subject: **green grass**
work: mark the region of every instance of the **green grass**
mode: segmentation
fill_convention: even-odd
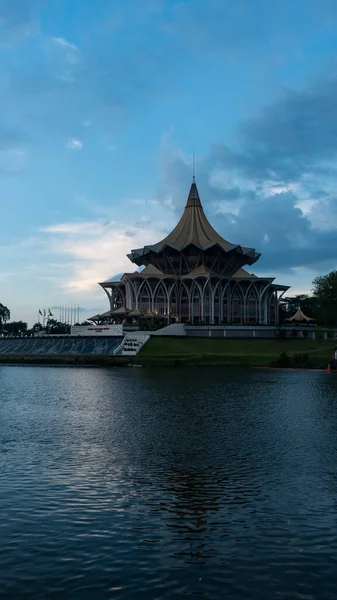
[[[334,342],[330,340],[326,341],[319,341],[304,339],[294,339],[284,340],[272,339],[268,340],[264,339],[244,340],[188,338],[168,338],[152,337],[137,356],[135,362],[149,366],[184,365],[188,366],[207,365],[258,366],[269,366],[284,352],[290,356],[300,353],[305,353],[309,356],[314,367],[326,367],[329,361]]]

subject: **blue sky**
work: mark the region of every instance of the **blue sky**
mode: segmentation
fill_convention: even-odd
[[[276,277],[279,283],[293,285],[293,293],[310,290],[312,277],[336,268],[337,242],[336,156],[337,152],[337,3],[333,0],[94,0],[14,0],[0,0],[0,175],[1,199],[0,260],[0,301],[10,307],[13,319],[36,320],[37,308],[78,303],[90,313],[107,309],[107,301],[97,282],[134,268],[125,255],[132,248],[160,240],[176,223],[189,190],[192,171],[192,154],[195,149],[197,181],[204,208],[212,224],[230,241],[255,248],[263,254],[253,272]]]

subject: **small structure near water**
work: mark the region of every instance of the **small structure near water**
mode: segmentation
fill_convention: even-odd
[[[304,314],[300,307],[299,307],[293,316],[288,318],[285,318],[285,321],[291,322],[297,324],[305,324],[315,325],[315,319],[309,317]]]

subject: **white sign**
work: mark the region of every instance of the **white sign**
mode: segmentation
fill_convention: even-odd
[[[117,325],[107,325],[97,326],[93,325],[77,326],[71,326],[71,335],[74,336],[123,336],[123,325],[119,324]]]

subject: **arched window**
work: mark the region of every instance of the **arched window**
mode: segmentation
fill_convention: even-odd
[[[171,288],[171,289],[169,297],[169,313],[171,316],[173,320],[175,320],[179,318],[178,296],[178,292],[176,283],[175,282]]]
[[[141,286],[139,292],[139,310],[142,312],[150,312],[152,309],[151,295],[151,291],[146,281]]]
[[[123,297],[119,289],[118,288],[114,288],[112,289],[111,298],[111,310],[117,310],[117,309],[122,307],[123,305]]]
[[[128,283],[129,297],[131,305],[129,306],[128,307],[128,308],[132,308],[133,311],[136,307],[136,294],[134,285],[132,281],[129,281]]]
[[[154,312],[159,315],[166,315],[167,311],[167,296],[166,291],[163,284],[161,283],[155,288],[154,295]]]
[[[212,308],[212,286],[210,280],[208,280],[205,285],[204,290],[204,313],[203,318],[204,322],[208,324],[212,322],[213,321]]]
[[[216,324],[220,323],[221,315],[221,310],[220,312],[221,304],[221,291],[220,282],[215,286],[214,299],[214,323]]]
[[[230,290],[228,282],[224,287],[221,293],[222,293],[222,319],[224,323],[229,322],[231,321],[230,298]]]
[[[240,285],[236,284],[232,293],[231,302],[231,311],[232,315],[231,320],[235,323],[242,323],[244,318],[244,297]]]
[[[196,282],[193,282],[191,289],[191,320],[193,324],[199,324],[202,320],[202,293],[199,286]]]
[[[247,292],[246,301],[246,322],[252,324],[257,324],[258,320],[258,310],[259,306],[257,293],[254,285],[251,285]]]
[[[187,290],[184,284],[181,284],[180,289],[180,307],[179,314],[180,320],[181,322],[185,322],[189,321],[190,317],[189,295]]]

